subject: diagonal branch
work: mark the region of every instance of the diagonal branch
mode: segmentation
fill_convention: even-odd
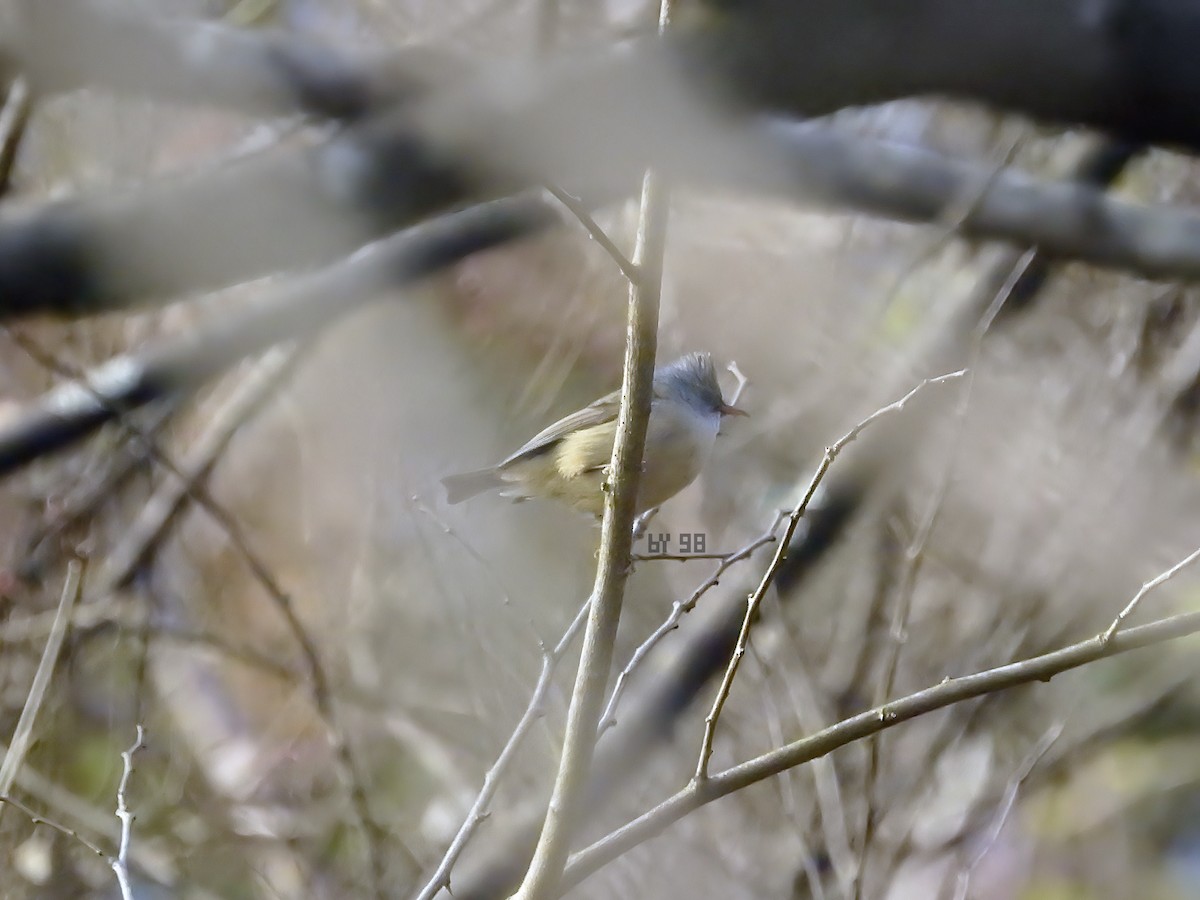
[[[775,581],[799,524],[831,466],[842,451],[868,427],[880,418],[902,411],[914,397],[926,387],[957,379],[966,374],[964,369],[923,381],[899,399],[877,410],[861,421],[825,450],[823,457],[803,494],[787,518],[787,523],[775,553],[756,589],[747,597],[746,612],[731,656],[711,709],[705,720],[705,727],[694,777],[695,781],[702,782],[709,778],[708,767],[713,750],[713,742],[718,721],[747,648],[751,626],[756,618],[758,609],[768,590]]]
[[[939,684],[856,715],[816,733],[700,781],[695,781],[656,807],[573,856],[564,875],[564,887],[574,886],[604,865],[665,830],[670,825],[704,805],[869,736],[934,711],[984,695],[1035,682],[1045,682],[1062,673],[1102,659],[1200,632],[1200,612],[1168,617],[1146,625],[1117,632],[1109,641],[1102,635],[1044,654],[963,677],[945,679]]]
[[[311,333],[365,303],[385,297],[388,291],[422,278],[478,250],[485,249],[556,220],[556,214],[538,200],[519,198],[475,207],[385,239],[326,270],[267,292],[267,296],[248,308],[227,315],[180,338],[167,339],[138,352],[114,358],[89,374],[86,387],[73,381],[54,388],[0,428],[0,476],[36,458],[68,446],[125,412],[156,400],[189,393],[232,364],[274,343]]]

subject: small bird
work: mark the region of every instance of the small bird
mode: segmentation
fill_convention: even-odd
[[[491,467],[442,478],[451,505],[488,490],[502,488],[502,495],[518,502],[535,498],[555,499],[598,517],[603,514],[604,494],[602,486],[614,447],[620,399],[619,389],[553,423],[506,459]],[[725,403],[711,355],[697,351],[656,369],[637,507],[638,513],[659,505],[681,491],[697,477],[713,447],[723,415],[748,415],[742,410]]]

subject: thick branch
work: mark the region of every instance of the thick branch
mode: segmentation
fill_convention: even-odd
[[[598,724],[612,667],[612,658],[626,583],[631,567],[632,537],[653,388],[663,261],[669,204],[667,192],[652,172],[643,178],[640,221],[633,261],[639,277],[630,284],[627,338],[621,403],[610,470],[610,493],[606,497],[598,566],[580,661],[568,713],[562,755],[546,817],[526,878],[516,896],[522,900],[539,900],[558,896],[557,887],[570,850],[570,841],[585,800],[597,737]]]
[[[694,16],[662,40],[645,38],[635,54],[688,86],[688,94],[706,103],[721,101],[758,112],[769,109],[807,116],[904,97],[931,95],[961,97],[1053,122],[1090,125],[1130,139],[1200,148],[1200,60],[1193,51],[1200,42],[1200,0],[913,0],[900,4],[879,0],[709,0],[710,14]],[[102,0],[61,0],[53,4],[25,2],[26,29],[3,47],[8,66],[24,66],[44,90],[99,84],[140,95],[226,106],[259,113],[305,112],[337,117],[355,116],[422,93],[426,85],[458,71],[458,64],[413,56],[357,61],[298,37],[244,32],[228,27],[129,14]],[[657,88],[640,77],[625,79],[629,52],[602,53],[599,65],[552,59],[542,78],[552,94],[568,73],[590,71],[585,87],[602,102],[587,104],[587,115],[607,114],[620,105],[637,108],[640,98],[630,87]]]
[[[821,115],[843,108],[911,96],[938,95],[964,98],[1049,121],[1093,126],[1132,140],[1200,148],[1200,59],[1194,49],[1200,41],[1200,2],[1193,0],[912,0],[897,4],[883,0],[742,0],[717,4],[725,13],[681,48],[696,73],[709,76],[710,91],[724,90],[757,109],[769,107],[801,115]]]
[[[0,475],[84,437],[119,414],[153,401],[194,390],[226,367],[274,343],[314,331],[363,304],[439,270],[469,254],[498,244],[558,220],[554,211],[537,199],[521,198],[484,205],[456,213],[383,240],[333,267],[268,292],[267,296],[249,308],[228,315],[181,338],[167,339],[140,352],[115,358],[92,373],[86,387],[71,381],[54,389],[0,427]]]
[[[279,32],[244,29],[220,23],[167,18],[102,0],[57,0],[53,3],[25,2],[19,29],[4,36],[0,49],[9,64],[27,73],[42,94],[103,87],[122,93],[180,102],[217,106],[258,115],[308,114],[337,118],[354,118],[422,93],[433,78],[450,74],[448,59],[411,51],[402,55],[353,56],[304,38]]]
[[[443,164],[417,153],[402,123],[375,121],[309,152],[283,151],[170,184],[151,186],[114,199],[70,201],[0,219],[0,318],[47,310],[78,315],[127,306],[301,266],[329,262],[385,231],[474,193]],[[1193,279],[1200,273],[1200,214],[1122,202],[1086,185],[1042,181],[1009,170],[992,178],[988,168],[911,147],[849,136],[827,126],[744,123],[730,127],[706,151],[671,153],[668,140],[660,141],[666,169],[696,182],[739,187],[807,203],[850,208],[913,222],[937,221],[968,185],[991,183],[961,227],[966,235],[1040,246],[1047,253],[1160,278]],[[569,182],[604,180],[646,157],[631,139],[618,158],[598,158],[589,151],[578,165],[568,165],[570,146],[556,159],[540,158],[567,174]],[[541,183],[533,158],[522,175],[505,179],[512,185]],[[461,139],[465,150],[490,138],[483,130]],[[648,141],[659,124],[649,122],[640,137]],[[476,172],[480,185],[498,175]],[[602,135],[587,134],[584,141],[607,142]]]

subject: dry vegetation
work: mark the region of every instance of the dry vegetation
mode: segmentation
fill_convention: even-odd
[[[0,897],[117,897],[109,860],[118,851],[121,754],[145,728],[126,792],[135,815],[127,863],[136,897],[410,897],[432,873],[527,704],[544,659],[591,590],[598,530],[566,510],[487,499],[446,508],[438,477],[494,459],[555,416],[612,387],[620,375],[626,284],[610,256],[578,226],[489,251],[305,340],[244,363],[192,398],[131,413],[72,450],[40,461],[0,485],[0,736],[9,748],[54,627],[69,564],[83,561],[82,584],[27,749],[0,811]],[[954,210],[940,226],[901,225],[683,186],[672,192],[658,356],[701,347],[741,366],[751,418],[728,423],[706,475],[659,514],[651,533],[704,533],[709,553],[741,549],[798,500],[827,444],[928,377],[968,366],[970,375],[927,387],[910,405],[868,428],[831,466],[826,488],[870,472],[870,489],[815,564],[769,592],[713,744],[716,772],[891,698],[1095,636],[1146,581],[1184,557],[1200,542],[1195,448],[1200,310],[1194,290],[1063,263],[1027,310],[998,318],[985,339],[944,346],[946,326],[1010,250],[953,238]],[[1186,898],[1197,893],[1196,643],[1181,639],[936,711],[708,804],[575,887],[578,897],[951,898]],[[103,192],[305,139],[294,125],[148,103],[95,89],[37,102],[5,204],[36,204],[61,193]],[[351,48],[432,42],[482,56],[519,53],[601,39],[653,20],[655,10],[638,2],[311,2],[200,4],[207,14],[251,15]],[[0,339],[0,420],[71,374],[254,300],[269,278],[158,311],[6,324]],[[842,127],[1052,177],[1068,171],[1088,141],[953,104],[907,101],[837,117]],[[456,896],[505,896],[477,886],[539,817],[557,765],[577,646],[558,665],[536,718],[452,876]],[[713,679],[590,801],[578,850],[685,786],[693,775]],[[731,567],[634,674],[623,708],[632,711],[691,639],[741,607],[775,550],[769,543]],[[637,562],[615,650],[617,672],[659,623],[715,570],[719,560]],[[1159,151],[1134,161],[1113,192],[1135,200],[1194,202],[1198,183],[1193,160]],[[1136,611],[1143,621],[1196,607],[1197,582],[1186,570]],[[633,201],[597,210],[599,223],[620,247],[631,248],[638,209]]]

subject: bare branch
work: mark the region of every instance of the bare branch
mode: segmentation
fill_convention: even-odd
[[[610,471],[610,490],[606,498],[597,572],[580,662],[569,708],[561,760],[544,826],[526,877],[516,896],[524,900],[542,900],[555,894],[570,848],[570,841],[588,781],[604,695],[610,676],[613,650],[626,582],[630,569],[634,522],[652,393],[669,195],[653,173],[647,173],[643,181],[641,212],[634,258],[639,278],[630,284],[628,330],[621,403]],[[670,2],[664,0],[664,22]]]
[[[365,303],[385,299],[388,291],[426,276],[476,250],[487,248],[557,219],[541,201],[522,198],[475,207],[378,242],[333,267],[273,291],[252,306],[195,329],[183,337],[164,340],[143,350],[115,358],[89,373],[86,385],[71,382],[54,388],[0,429],[0,475],[78,440],[127,410],[164,398],[189,393],[235,362],[274,343],[308,334]]]
[[[553,675],[560,661],[584,623],[591,600],[583,604],[557,644],[552,648],[543,648],[542,668],[528,704],[517,725],[492,766],[485,775],[483,784],[462,824],[433,874],[417,896],[415,900],[430,900],[443,888],[449,889],[452,869],[475,831],[485,818],[503,776],[532,725],[544,712],[545,699],[553,682]]]
[[[711,576],[704,582],[685,600],[678,600],[673,603],[671,612],[661,625],[638,647],[618,677],[599,724],[600,734],[617,723],[616,712],[628,681],[634,671],[665,636],[676,628],[683,615],[691,611],[705,594],[718,584],[725,572],[738,562],[747,559],[759,548],[777,540],[776,531],[787,513],[780,511],[776,516],[769,529],[753,541],[733,553],[711,557],[722,560]],[[657,557],[635,556],[635,560],[654,559],[682,559],[711,558],[707,555],[692,557],[673,557],[666,554]]]
[[[735,647],[712,707],[705,721],[705,728],[694,778],[701,783],[708,778],[708,764],[712,754],[714,737],[717,724],[748,643],[750,629],[762,599],[774,581],[799,524],[820,485],[833,462],[845,447],[856,439],[862,431],[880,418],[900,411],[927,386],[940,384],[966,375],[965,369],[924,380],[900,399],[877,410],[859,423],[826,450],[822,459],[801,498],[788,517],[788,522],[775,554],[756,590],[747,598],[747,609]]]
[[[105,860],[109,859],[108,855],[97,845],[83,836],[73,829],[37,813],[20,801],[7,795],[0,795],[0,806],[10,806],[22,813],[35,825],[44,825],[64,835],[77,841],[89,850]]]
[[[1045,755],[1062,734],[1065,723],[1059,722],[1053,725],[1042,737],[1011,779],[998,806],[985,838],[972,857],[962,868],[957,877],[954,900],[967,900],[972,874],[998,839],[1006,821],[1015,805],[1021,787]]]
[[[134,815],[129,809],[127,795],[128,782],[133,772],[133,758],[136,752],[144,747],[144,729],[139,723],[136,727],[136,738],[134,743],[121,754],[123,769],[116,795],[117,801],[116,817],[121,821],[120,838],[117,855],[109,862],[117,878],[122,900],[133,900],[134,895],[129,878],[128,861]]]
[[[0,767],[0,796],[8,796],[32,742],[34,725],[40,710],[70,624],[72,611],[80,596],[82,579],[82,564],[73,559],[69,564],[52,626],[7,752]]]
[[[1146,595],[1173,578],[1182,570],[1190,565],[1200,558],[1200,547],[1189,555],[1154,578],[1144,583],[1134,596],[1113,621],[1103,635],[1103,640],[1110,640],[1118,631],[1126,618],[1131,615]]]
[[[0,116],[0,195],[6,194],[10,189],[13,169],[32,110],[32,98],[27,80],[22,77],[14,80],[9,88],[7,98]]]
[[[694,781],[666,801],[572,857],[564,876],[564,887],[572,887],[604,865],[656,835],[681,818],[708,803],[869,736],[947,706],[1025,684],[1048,681],[1057,675],[1102,659],[1200,632],[1200,613],[1186,613],[1118,632],[1111,640],[1105,641],[1103,634],[1045,654],[962,677],[946,679],[939,684],[856,715],[823,730],[700,781]]]
[[[610,257],[630,283],[636,283],[639,278],[637,267],[620,249],[591,215],[581,201],[561,188],[551,185],[548,190],[578,221],[587,233]]]

